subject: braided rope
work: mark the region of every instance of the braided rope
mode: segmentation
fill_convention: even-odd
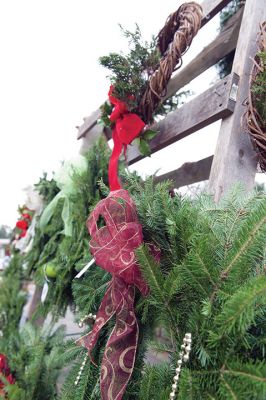
[[[266,87],[264,87],[264,94],[263,98],[256,98],[256,94],[252,90],[253,85],[255,85],[259,74],[263,72],[265,67],[260,57],[256,54],[251,72],[249,87],[249,93],[247,101],[247,109],[243,117],[243,121],[247,130],[251,137],[255,150],[258,154],[259,161],[260,167],[262,171],[266,172],[266,122],[259,113],[256,108],[256,101],[265,101]],[[266,21],[261,24],[259,33],[258,38],[258,52],[266,52]]]
[[[195,2],[189,2],[180,6],[178,10],[169,16],[164,27],[158,34],[158,47],[162,56],[157,70],[152,75],[150,78],[149,85],[143,95],[139,105],[138,111],[146,123],[151,123],[153,113],[167,93],[167,85],[174,71],[181,67],[182,63],[182,55],[187,51],[191,44],[201,25],[202,15],[202,9],[200,5]]]

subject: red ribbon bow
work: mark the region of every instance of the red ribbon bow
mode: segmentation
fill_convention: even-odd
[[[125,152],[128,144],[129,144],[139,135],[143,128],[144,128],[145,124],[137,114],[129,112],[126,104],[112,95],[114,88],[111,86],[108,94],[110,102],[115,106],[110,116],[110,120],[116,124],[112,130],[112,134],[114,146],[110,160],[109,165],[108,173],[110,190],[112,191],[121,189],[118,177],[118,165],[119,157],[121,153],[124,145]]]
[[[77,344],[86,347],[90,354],[96,343],[102,327],[116,314],[116,324],[107,342],[101,366],[101,381],[100,381],[102,400],[121,400],[133,370],[137,346],[139,329],[134,311],[134,298],[135,290],[134,285],[138,287],[143,295],[148,295],[148,287],[141,275],[135,256],[134,251],[143,242],[142,229],[137,219],[136,206],[127,191],[122,189],[111,193],[106,199],[100,201],[89,217],[87,224],[91,237],[90,250],[95,259],[97,264],[107,271],[111,273],[113,277],[101,303],[92,331],[78,340]],[[97,223],[101,216],[105,222],[105,226],[98,228]]]

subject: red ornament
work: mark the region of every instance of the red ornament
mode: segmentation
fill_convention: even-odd
[[[111,192],[107,198],[99,202],[89,217],[87,224],[91,237],[90,250],[98,265],[112,274],[112,279],[101,303],[92,331],[78,340],[77,344],[86,347],[90,354],[96,343],[101,329],[115,313],[116,317],[116,324],[107,342],[101,366],[101,376],[100,383],[102,400],[121,400],[133,370],[137,346],[139,330],[134,310],[134,304],[135,286],[137,286],[143,295],[147,295],[149,290],[141,275],[134,252],[143,241],[142,228],[138,221],[135,204],[126,190]],[[100,217],[105,220],[105,226],[98,228],[97,223]]]
[[[11,373],[10,372],[10,368],[9,370],[7,359],[5,355],[4,354],[0,354],[0,378],[1,376],[1,375],[5,377],[9,384],[13,384],[15,383],[15,379]],[[0,380],[0,390],[4,388],[5,386],[4,382]],[[1,391],[0,393],[1,395]]]
[[[0,373],[5,373],[3,374],[10,373],[6,371],[9,371],[8,366],[7,359],[5,355],[4,354],[0,354]]]
[[[16,226],[17,228],[23,230],[27,230],[28,226],[27,220],[26,222],[24,219],[20,219],[22,220],[17,221]]]
[[[16,381],[12,374],[10,373],[6,378],[10,385],[11,383],[11,385],[16,383],[14,382]]]

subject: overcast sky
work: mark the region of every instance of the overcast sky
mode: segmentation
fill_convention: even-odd
[[[0,75],[0,144],[1,154],[0,159],[1,189],[0,224],[14,225],[17,218],[16,207],[24,201],[23,187],[37,182],[43,171],[51,172],[59,167],[60,161],[77,155],[80,145],[76,138],[77,131],[75,126],[82,124],[82,118],[87,116],[98,107],[107,95],[109,83],[106,78],[107,72],[98,63],[99,57],[114,51],[126,51],[127,43],[121,34],[118,23],[130,30],[134,30],[134,23],[138,21],[145,38],[149,39],[152,33],[156,34],[163,25],[167,16],[183,2],[174,0],[158,1],[152,0],[127,2],[123,0],[99,0],[95,1],[75,0],[0,0],[0,48],[1,52]],[[218,130],[216,125],[205,132],[198,133],[174,145],[166,157],[163,152],[140,164],[139,168],[150,174],[161,167],[161,173],[176,168],[184,162],[197,160],[213,153]],[[217,18],[202,29],[190,52],[186,56],[188,61],[217,34],[218,22]],[[213,69],[203,75],[191,88],[197,92],[203,91],[215,78],[217,72]]]

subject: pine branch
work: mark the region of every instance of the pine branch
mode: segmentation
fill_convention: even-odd
[[[263,249],[261,247],[261,243],[266,231],[266,198],[261,200],[250,214],[241,227],[238,233],[238,237],[234,244],[225,261],[225,266],[220,274],[222,282],[224,281],[224,288],[229,288],[231,284],[236,280],[240,286],[247,275],[251,265],[256,262]]]
[[[178,400],[194,400],[199,398],[196,394],[195,392],[193,378],[188,368],[183,368],[181,374],[178,391]]]
[[[160,266],[159,266],[151,255],[148,248],[144,245],[141,245],[136,251],[136,255],[142,271],[143,275],[151,290],[151,295],[160,302],[167,304],[168,300],[165,296],[165,294],[162,289],[163,288],[164,280],[163,276],[160,270]]]
[[[245,333],[250,326],[254,323],[256,317],[264,311],[260,307],[261,304],[265,304],[266,300],[266,276],[259,276],[254,278],[245,285],[236,291],[223,306],[220,314],[218,314],[214,321],[214,327],[216,324],[216,331],[219,332],[220,336],[233,334],[236,335]]]
[[[226,381],[227,385],[230,385],[231,390],[235,393],[239,394],[239,399],[254,399],[259,400],[265,398],[266,390],[266,367],[264,362],[248,363],[233,362],[228,364],[225,368],[221,370],[221,374]],[[221,381],[221,385],[219,390],[222,395],[224,393],[223,386],[223,381]]]
[[[237,394],[227,381],[223,375],[221,378],[221,382],[220,391],[221,395],[227,398],[228,398],[228,394],[230,396],[229,399],[234,400],[239,400],[239,398]]]
[[[173,267],[173,268],[165,279],[164,285],[163,289],[166,294],[167,292],[168,297],[168,301],[170,302],[174,296],[175,295],[176,295],[182,286],[182,280],[179,274],[180,267],[178,265],[177,267]]]
[[[160,270],[160,266],[156,263],[153,257],[150,253],[148,248],[144,244],[136,250],[137,259],[140,265],[141,270],[146,281],[151,291],[148,300],[149,302],[151,298],[152,303],[156,306],[157,310],[161,310],[162,314],[167,314],[160,317],[167,317],[171,322],[172,333],[177,337],[179,337],[178,325],[178,321],[171,308],[169,304],[169,299],[167,293],[163,290],[164,284],[164,278]]]

